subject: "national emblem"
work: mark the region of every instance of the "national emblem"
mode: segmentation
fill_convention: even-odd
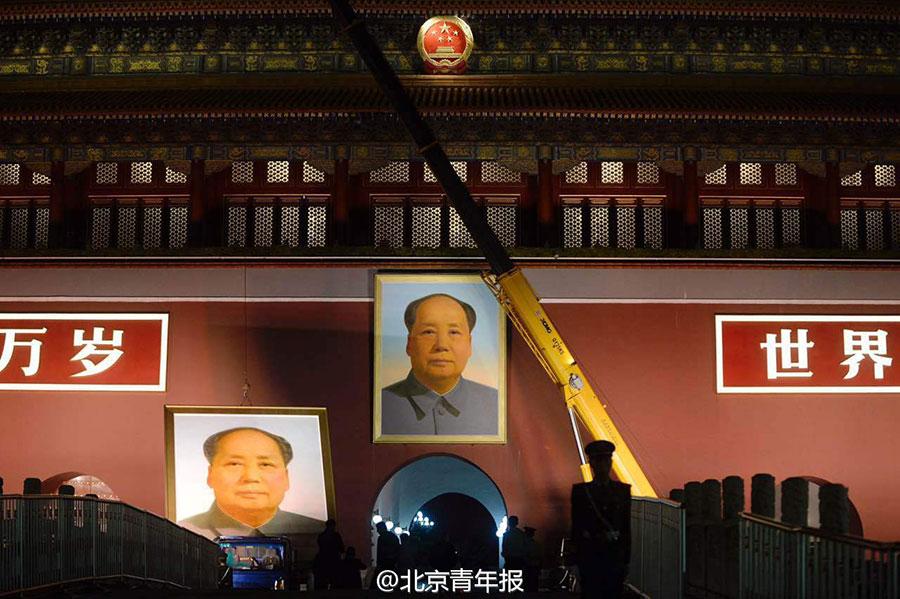
[[[438,16],[430,19],[423,24],[419,31],[417,43],[419,52],[425,64],[425,68],[428,73],[439,74],[462,74],[467,68],[467,61],[474,47],[474,43],[471,30],[467,23],[458,17],[452,16]]]

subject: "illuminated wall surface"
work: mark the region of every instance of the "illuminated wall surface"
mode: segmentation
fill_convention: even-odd
[[[769,472],[778,479],[808,475],[847,485],[870,539],[900,539],[900,480],[895,459],[900,453],[900,394],[716,394],[715,321],[716,314],[785,314],[900,315],[900,278],[893,270],[716,268],[704,266],[694,268],[532,268],[525,271],[598,390],[602,390],[612,414],[660,495],[689,481],[738,474],[748,480],[754,473]],[[554,546],[567,527],[570,486],[580,476],[568,419],[559,395],[517,334],[511,330],[508,355],[508,443],[504,445],[372,445],[372,268],[249,268],[246,348],[253,405],[327,407],[331,433],[338,524],[348,543],[368,547],[368,523],[379,492],[397,469],[424,455],[456,455],[476,465],[495,482],[509,510]],[[169,314],[169,366],[166,392],[3,391],[0,406],[0,473],[6,480],[6,492],[19,493],[23,477],[75,472],[99,476],[123,501],[162,515],[165,511],[164,404],[236,405],[240,402],[245,347],[242,268],[6,268],[2,275],[3,312],[152,312]],[[900,368],[900,339],[887,338],[895,362],[885,370]]]

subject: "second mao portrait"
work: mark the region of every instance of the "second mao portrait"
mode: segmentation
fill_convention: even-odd
[[[505,315],[489,289],[477,274],[377,274],[375,281],[374,441],[384,443],[503,443],[506,439],[506,339]]]
[[[225,407],[166,406],[167,512],[170,519],[187,528],[210,539],[223,536],[264,536],[313,537],[324,530],[326,520],[334,514],[334,499],[326,412],[323,408]]]

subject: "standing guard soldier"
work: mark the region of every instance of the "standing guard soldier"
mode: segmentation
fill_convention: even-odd
[[[594,477],[592,482],[573,485],[571,502],[572,514],[572,538],[577,546],[577,560],[581,581],[582,597],[594,599],[615,599],[621,597],[630,559],[631,539],[630,522],[631,500],[630,485],[609,479],[615,445],[609,441],[600,440],[589,443],[585,449]]]

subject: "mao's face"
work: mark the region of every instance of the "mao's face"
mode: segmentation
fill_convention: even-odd
[[[407,353],[410,358],[412,369],[418,380],[439,392],[447,392],[458,381],[472,353],[470,332],[465,312],[457,302],[449,298],[439,296],[427,300],[419,305],[413,326],[408,336]]]
[[[288,473],[279,447],[274,440],[257,431],[241,430],[227,435],[219,440],[216,453],[209,468],[207,483],[213,490],[220,509],[238,519],[240,515],[263,512],[273,512],[279,505],[289,487]]]

